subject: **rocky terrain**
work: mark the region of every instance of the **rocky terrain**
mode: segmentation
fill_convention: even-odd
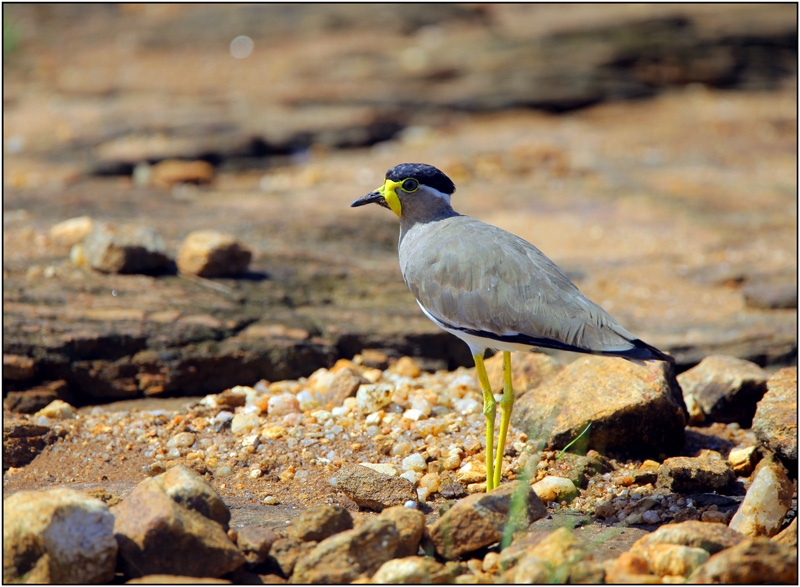
[[[179,581],[182,576],[237,582],[797,582],[797,273],[796,6],[711,6],[344,5],[196,6],[14,5],[4,14],[3,384],[4,580],[38,582]],[[396,218],[385,210],[350,209],[348,203],[378,186],[386,169],[404,160],[435,163],[456,181],[455,209],[520,234],[555,260],[587,294],[638,336],[676,357],[676,368],[564,354],[514,356],[516,403],[500,489],[484,495],[482,401],[466,346],[425,319],[399,276]],[[501,365],[487,360],[496,389],[500,389]]]

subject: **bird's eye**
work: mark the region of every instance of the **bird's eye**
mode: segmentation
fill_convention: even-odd
[[[413,192],[417,190],[419,186],[419,182],[415,179],[407,179],[402,182],[401,187],[404,191],[409,193]]]

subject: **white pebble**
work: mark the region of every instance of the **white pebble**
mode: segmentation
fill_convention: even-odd
[[[479,413],[481,409],[479,402],[472,398],[464,398],[457,400],[454,404],[454,409],[458,412],[464,415],[468,415],[475,414]]]
[[[362,384],[357,391],[356,396],[357,407],[363,412],[368,413],[372,413],[377,411],[391,403],[391,398],[393,390],[392,386],[388,384]]]
[[[254,468],[249,471],[249,477],[255,479],[259,478],[262,474],[262,470],[258,468]]]
[[[279,503],[279,501],[275,496],[269,495],[264,498],[263,503],[266,505],[275,505]]]
[[[285,415],[293,413],[298,413],[300,410],[300,406],[297,397],[289,393],[283,393],[269,398],[268,403],[268,412],[270,416],[276,416]]]
[[[414,408],[410,408],[403,413],[403,419],[414,421],[417,421],[425,415],[419,410]]]
[[[402,460],[401,466],[404,471],[410,471],[408,470],[419,471],[425,471],[427,467],[425,460],[420,454],[414,453],[407,457]]]
[[[410,470],[401,474],[400,477],[404,478],[416,486],[417,481],[422,477],[422,473],[417,471]]]
[[[239,435],[248,433],[259,426],[259,418],[256,413],[250,412],[252,413],[243,413],[237,414],[232,418],[231,425],[231,433],[235,435]]]
[[[421,487],[418,487],[416,491],[417,491],[418,498],[420,502],[425,502],[430,493],[429,489],[425,487],[419,486]]]

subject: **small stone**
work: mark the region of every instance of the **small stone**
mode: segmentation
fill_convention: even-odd
[[[420,373],[420,368],[412,358],[405,356],[399,359],[392,369],[401,376],[412,378],[418,377]]]
[[[758,447],[754,446],[747,447],[731,450],[727,460],[730,462],[735,473],[740,476],[749,476],[752,472],[758,460]]]
[[[150,227],[131,225],[114,226],[101,224],[95,224],[82,243],[83,254],[90,267],[105,273],[136,274],[152,274],[165,270],[170,260],[166,255],[163,239]]]
[[[237,528],[236,545],[244,555],[248,568],[252,568],[265,562],[269,555],[272,546],[279,537],[271,530],[266,528],[254,526],[245,526]]]
[[[253,412],[236,413],[231,421],[231,433],[236,436],[241,436],[251,432],[259,427],[259,417],[257,413]]]
[[[726,488],[736,477],[729,462],[711,458],[674,457],[665,460],[659,469],[657,487],[664,488],[677,493],[688,493],[720,490]]]
[[[252,258],[252,252],[232,235],[213,230],[198,230],[189,234],[181,245],[176,260],[177,267],[181,273],[210,278],[238,275],[246,270]]]
[[[174,159],[166,159],[152,165],[149,171],[149,183],[154,186],[170,189],[177,184],[188,184],[203,185],[211,183],[214,177],[214,168],[210,163],[200,160],[189,161]]]
[[[422,456],[417,453],[413,453],[415,454],[410,455],[402,460],[401,467],[404,471],[412,470],[415,471],[423,471],[427,470],[427,466],[425,460]]]
[[[396,558],[385,562],[371,578],[371,582],[377,584],[446,584],[452,582],[453,576],[448,568],[432,559],[419,556],[410,556],[401,558]]]
[[[75,417],[75,408],[62,400],[56,399],[33,415],[37,417],[43,416],[54,420],[71,419]]]
[[[364,523],[356,528],[336,534],[319,543],[308,553],[300,557],[295,566],[291,582],[298,583],[349,583],[358,578],[371,576],[387,561],[393,558],[398,546],[398,532],[395,526],[389,519],[378,517]]]
[[[185,448],[189,448],[194,444],[196,436],[194,433],[188,432],[179,432],[169,439],[167,443],[167,447]]]
[[[288,537],[305,542],[314,541],[318,542],[335,534],[353,528],[353,521],[349,511],[338,505],[324,505],[305,509],[298,517],[294,519],[292,525],[287,532]]]
[[[268,414],[271,416],[283,416],[289,414],[300,412],[299,402],[296,396],[290,393],[283,393],[281,394],[270,397],[268,401]]]
[[[390,404],[393,387],[388,384],[382,384],[364,384],[360,385],[356,394],[357,408],[367,414],[375,412]]]
[[[542,501],[546,503],[555,502],[560,502],[563,500],[570,501],[578,495],[578,490],[571,480],[560,477],[548,475],[531,486]]]
[[[508,516],[513,500],[527,502],[518,518],[510,522],[521,527],[526,527],[533,522],[547,515],[547,509],[533,490],[518,480],[504,485],[488,493],[475,494],[456,502],[430,529],[430,537],[438,554],[447,559],[452,560],[498,541],[502,536],[509,521]]]
[[[753,421],[752,428],[760,442],[779,456],[787,465],[791,469],[796,470],[798,461],[797,442],[798,437],[797,420],[798,409],[797,402],[797,367],[783,368],[773,375],[767,382],[767,391],[759,403]]]
[[[338,406],[341,406],[346,398],[355,396],[360,386],[368,381],[363,377],[353,368],[343,368],[333,373],[329,386],[320,390],[323,395],[323,401],[328,409]]]
[[[783,466],[769,459],[760,462],[756,470],[752,483],[739,509],[733,517],[730,523],[730,528],[748,536],[773,536],[779,532],[784,518],[792,504],[793,486]]]
[[[485,482],[486,478],[486,473],[485,462],[478,460],[471,460],[463,463],[456,474],[456,478],[459,483],[466,485],[476,483]]]
[[[742,359],[728,356],[710,356],[705,358],[696,366],[681,374],[677,378],[688,407],[689,403],[688,397],[699,406],[706,418],[718,422],[737,422],[744,427],[750,427],[757,404],[766,391],[767,372],[756,364]]]
[[[713,555],[710,559],[696,569],[688,578],[687,583],[718,584],[781,584],[794,585],[798,583],[797,549],[789,546],[778,544],[766,538],[751,538]]]
[[[391,477],[387,475],[383,475],[367,467],[346,464],[341,467],[332,483],[337,489],[341,491],[361,507],[379,511],[394,505],[401,505],[410,499],[416,502],[417,496],[412,483],[401,477]]]
[[[117,558],[118,546],[114,534],[114,518],[105,503],[75,490],[58,488],[41,491],[20,491],[3,500],[3,583],[15,582],[64,584],[109,583],[113,581]]]
[[[80,216],[59,222],[50,228],[49,233],[50,238],[59,243],[70,247],[82,241],[89,233],[93,226],[93,221],[91,217],[87,216]]]
[[[642,519],[645,523],[650,524],[656,524],[660,523],[661,519],[658,513],[651,510],[649,510],[642,513]]]

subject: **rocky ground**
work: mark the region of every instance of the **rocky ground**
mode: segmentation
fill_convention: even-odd
[[[796,7],[504,6],[262,6],[16,6],[8,10],[4,27],[3,371],[4,579],[49,582],[168,581],[185,575],[241,582],[796,582],[797,492]],[[465,345],[427,322],[401,280],[396,259],[396,219],[385,210],[349,209],[349,203],[378,185],[385,170],[401,161],[430,161],[456,180],[455,207],[532,241],[562,266],[583,290],[639,336],[677,358],[677,368],[571,355],[515,355],[516,403],[500,489],[484,495],[482,403]],[[253,55],[234,60],[228,45],[239,34],[253,38]],[[500,389],[501,366],[487,360],[495,388]]]

